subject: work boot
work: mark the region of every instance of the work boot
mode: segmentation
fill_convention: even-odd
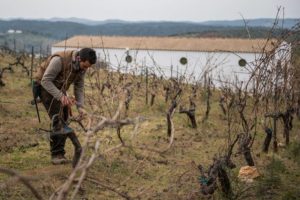
[[[60,154],[58,155],[52,156],[51,161],[53,165],[56,165],[65,164],[69,161],[65,158],[65,156]]]

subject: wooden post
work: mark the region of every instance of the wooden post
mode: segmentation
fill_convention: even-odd
[[[278,83],[279,69],[281,66],[281,64],[279,60],[276,66],[275,77],[274,100],[274,112],[275,114],[278,108],[277,105],[278,107]],[[274,128],[273,133],[273,144],[274,152],[276,153],[278,151],[277,136],[277,117],[274,117],[273,120],[273,124]]]
[[[14,35],[14,53],[16,53],[16,45],[15,32]]]
[[[148,68],[146,65],[146,105],[148,105]]]
[[[142,68],[140,71],[140,82],[142,85],[143,79],[143,66],[141,66]]]
[[[39,55],[39,63],[41,63],[42,55],[41,57],[42,53],[42,44],[40,44]]]
[[[177,64],[177,80],[179,83],[179,68]]]
[[[31,73],[30,80],[30,84],[32,84],[33,78],[33,66],[34,52],[34,48],[32,45],[31,58]]]
[[[47,58],[50,54],[50,47],[48,43],[47,48],[46,56]]]

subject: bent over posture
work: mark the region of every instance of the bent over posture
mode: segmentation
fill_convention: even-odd
[[[49,57],[45,64],[41,66],[38,70],[36,78],[38,84],[42,85],[40,92],[40,98],[52,122],[52,129],[50,135],[50,142],[51,160],[53,164],[63,164],[67,162],[67,160],[64,156],[65,152],[64,148],[67,137],[69,137],[75,147],[75,151],[73,159],[73,167],[75,167],[81,154],[81,146],[73,130],[67,126],[67,122],[69,115],[69,108],[76,103],[79,113],[84,104],[84,78],[86,70],[92,65],[96,63],[96,54],[94,50],[89,48],[84,48],[79,51],[68,51],[58,52]],[[75,100],[67,96],[67,91],[72,83],[74,86],[74,90]]]

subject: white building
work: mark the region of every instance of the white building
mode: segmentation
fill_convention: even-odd
[[[158,76],[171,77],[185,76],[189,82],[198,81],[203,78],[204,71],[208,71],[211,76],[217,81],[220,75],[222,80],[226,79],[231,80],[237,76],[239,80],[245,80],[249,77],[249,73],[245,68],[240,66],[244,64],[249,65],[253,65],[255,60],[260,56],[263,50],[268,51],[273,50],[276,40],[254,39],[210,38],[165,37],[134,37],[112,36],[76,36],[53,45],[52,49],[52,53],[68,49],[78,49],[86,47],[90,47],[96,50],[100,60],[107,62],[112,69],[139,74],[144,72],[146,67],[151,72],[155,72]],[[126,62],[126,58],[130,54],[132,62]],[[187,63],[183,65],[180,61],[185,61],[186,58]]]
[[[11,29],[7,30],[7,33],[10,34],[14,34],[16,32],[14,31],[16,30]]]
[[[20,30],[9,29],[8,31],[7,29],[7,33],[10,34],[20,34],[23,32]]]

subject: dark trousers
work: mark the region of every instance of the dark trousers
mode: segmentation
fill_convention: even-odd
[[[46,109],[47,112],[50,118],[50,120],[52,120],[54,115],[58,114],[59,117],[55,117],[53,121],[52,122],[53,131],[57,133],[58,132],[62,129],[63,124],[62,124],[60,119],[62,119],[67,122],[68,116],[68,108],[67,106],[63,107],[60,101],[58,101],[50,94],[43,88],[41,86],[41,100]],[[65,134],[54,134],[50,133],[50,146],[51,156],[62,155],[66,154],[65,153],[64,147],[65,147],[66,140],[68,136]]]

